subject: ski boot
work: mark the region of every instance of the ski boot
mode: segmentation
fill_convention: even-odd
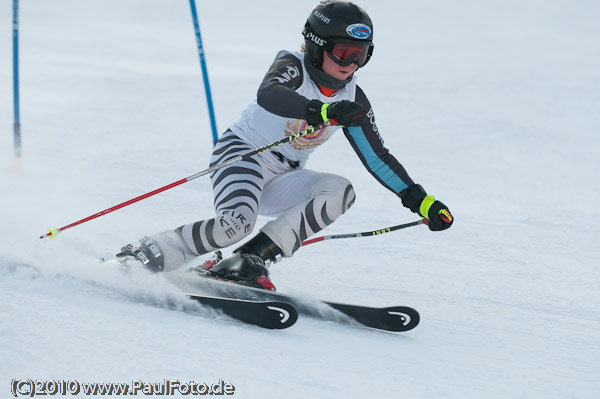
[[[223,259],[222,253],[219,249],[213,253],[211,257],[203,262],[202,266],[202,270],[207,271],[210,269]]]
[[[260,232],[253,238],[235,250],[231,256],[222,260],[216,262],[213,266],[209,267],[206,273],[208,277],[229,281],[242,285],[272,291],[277,291],[269,277],[269,272],[267,267],[272,263],[279,261],[283,255],[281,249],[265,234]]]
[[[160,272],[164,271],[164,257],[158,245],[149,237],[145,236],[139,240],[139,246],[135,246],[134,244],[128,244],[121,248],[121,252],[116,255],[116,259],[121,262],[126,263],[127,260],[133,258],[140,262],[149,270],[155,272]]]

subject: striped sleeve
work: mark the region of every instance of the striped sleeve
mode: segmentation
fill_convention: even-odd
[[[404,168],[394,156],[389,151],[384,145],[377,128],[372,108],[366,96],[360,87],[357,86],[356,98],[355,101],[361,104],[367,112],[367,117],[361,126],[344,128],[345,135],[354,150],[368,171],[384,186],[399,196],[402,191],[414,183]]]

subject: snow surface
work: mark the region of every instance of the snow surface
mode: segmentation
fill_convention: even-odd
[[[38,240],[48,227],[60,227],[206,168],[212,145],[198,55],[187,2],[149,0],[21,1],[21,107],[23,158],[20,172],[15,171],[12,136],[11,7],[6,0],[0,9],[0,173],[3,190],[0,199],[0,397],[10,397],[10,380],[31,378],[96,382],[161,381],[166,378],[212,383],[222,379],[236,386],[234,398],[596,398],[600,389],[600,227],[596,208],[599,201],[600,55],[600,6],[593,0],[360,1],[375,21],[375,54],[370,64],[359,72],[360,83],[372,102],[383,138],[414,179],[448,205],[457,219],[451,231],[435,234],[420,226],[373,238],[340,240],[310,245],[272,268],[272,277],[280,291],[376,306],[403,304],[419,309],[422,319],[416,330],[401,334],[372,331],[303,318],[291,329],[276,332],[223,320],[186,300],[164,276],[99,266],[95,257],[109,255],[139,237],[213,215],[209,179],[202,178],[62,233],[56,240]],[[278,49],[299,47],[300,31],[313,0],[197,2],[220,133],[250,101]],[[364,169],[340,133],[312,156],[307,167],[342,174],[353,181],[357,194],[356,206],[323,233],[328,234],[370,230],[415,220],[394,195],[380,186]]]

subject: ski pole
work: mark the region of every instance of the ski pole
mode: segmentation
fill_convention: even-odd
[[[216,145],[218,140],[218,136],[215,116],[207,68],[202,41],[196,8],[195,4],[195,0],[190,0],[190,5],[193,23],[196,36],[197,47],[202,71],[204,83],[205,91],[213,138],[213,145]]]
[[[315,126],[310,126],[306,129],[302,131],[272,143],[256,149],[228,160],[197,173],[167,185],[109,208],[80,220],[60,228],[56,229],[48,229],[48,232],[40,237],[40,239],[47,237],[54,238],[58,233],[117,210],[147,198],[159,193],[170,189],[215,171],[239,161],[244,160],[248,158],[294,140],[303,137],[312,133],[316,130],[337,124],[334,120]]]
[[[358,237],[375,236],[410,227],[428,223],[428,219],[423,219],[408,223],[372,231],[346,234],[330,235],[318,237],[312,239],[306,240],[302,242],[302,246],[303,246],[330,239],[341,239]]]
[[[19,4],[18,0],[13,0],[13,88],[14,110],[14,123],[13,127],[14,143],[14,152],[17,169],[19,169],[22,155],[21,140],[20,110],[19,87],[19,8]]]

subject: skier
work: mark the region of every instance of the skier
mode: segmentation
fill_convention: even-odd
[[[196,257],[234,244],[246,237],[254,230],[258,214],[277,217],[263,226],[255,236],[235,250],[230,257],[209,263],[207,274],[213,277],[268,290],[276,290],[269,277],[268,266],[284,257],[291,257],[301,246],[302,241],[329,225],[350,208],[356,199],[352,184],[341,176],[303,169],[309,155],[328,140],[334,132],[341,128],[350,144],[368,171],[385,187],[398,195],[405,207],[429,220],[428,226],[431,231],[445,230],[452,225],[453,217],[448,208],[411,179],[404,168],[384,145],[379,133],[371,106],[363,90],[357,85],[355,71],[367,64],[373,53],[373,24],[367,13],[352,2],[323,0],[312,9],[303,30],[304,42],[300,52],[279,51],[258,90],[256,99],[243,111],[240,119],[229,127],[215,146],[210,165],[214,165],[304,130],[309,125],[321,127],[312,134],[215,171],[211,176],[216,217],[184,225],[140,240],[139,244],[130,244],[122,248],[117,258],[135,258],[154,271],[171,270]],[[327,122],[336,122],[337,126],[323,126]]]

